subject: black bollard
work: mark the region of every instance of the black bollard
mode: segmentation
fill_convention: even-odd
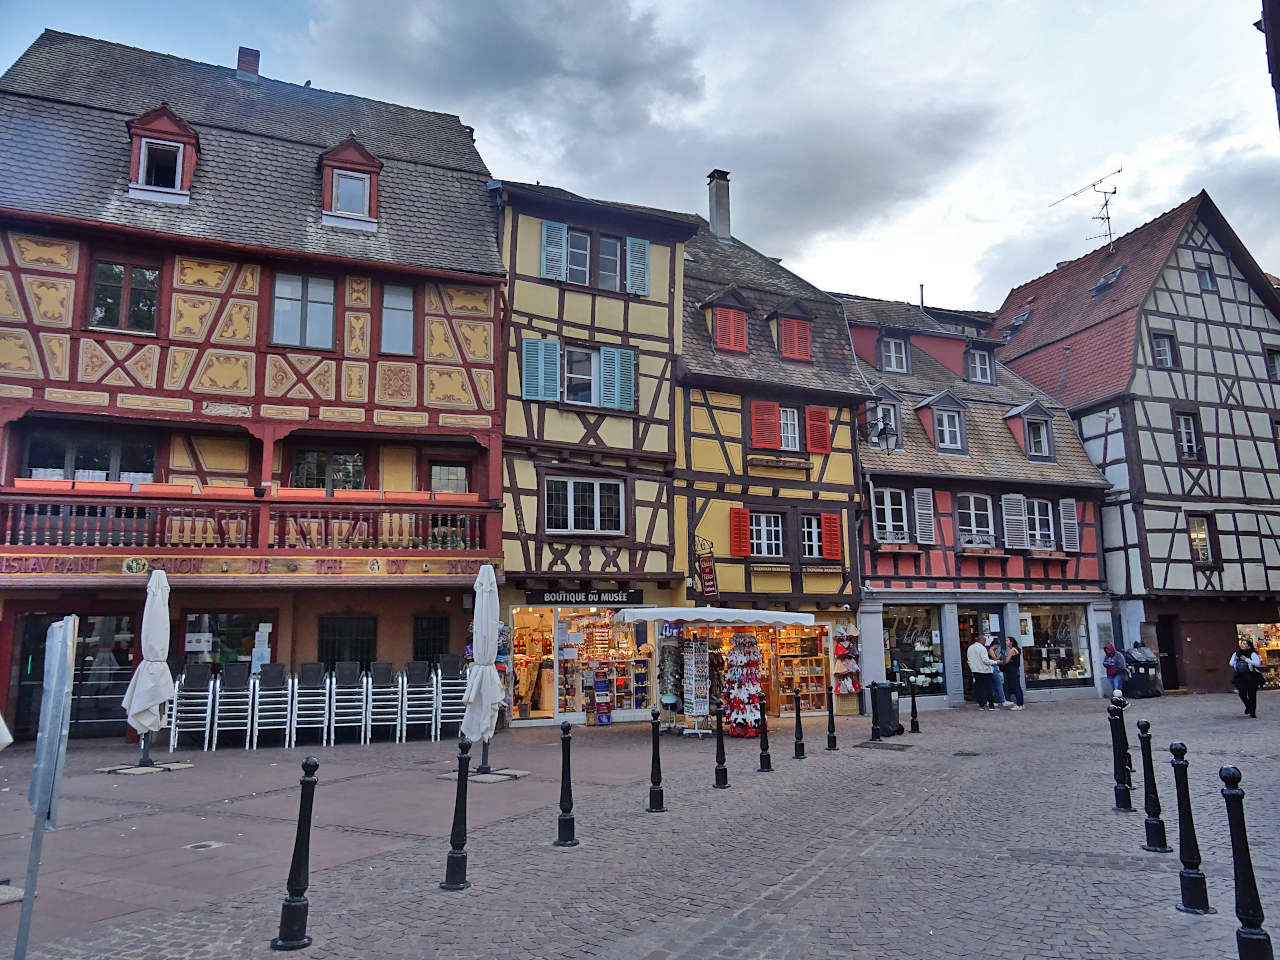
[[[759,772],[772,772],[768,736],[765,696],[762,689],[759,700],[760,720],[760,749]]]
[[[1234,870],[1236,913],[1241,925],[1235,934],[1239,960],[1273,960],[1273,951],[1269,936],[1262,926],[1264,918],[1251,859],[1244,812],[1244,792],[1239,786],[1242,774],[1235,766],[1223,766],[1218,773],[1225,786],[1222,791],[1228,815]]]
[[[1188,762],[1185,758],[1188,749],[1182,742],[1174,742],[1169,747],[1174,759],[1170,762],[1173,769],[1179,818],[1179,857],[1183,865],[1180,875],[1181,901],[1177,906],[1178,911],[1195,914],[1209,914],[1217,912],[1208,903],[1206,878],[1200,870],[1201,857],[1193,821],[1188,784]]]
[[[571,724],[565,720],[561,725],[562,768],[561,783],[560,808],[561,812],[558,818],[558,829],[557,838],[553,845],[559,847],[572,847],[578,844],[575,834],[575,819],[572,812],[573,805],[571,779]]]
[[[834,751],[838,749],[835,730],[834,699],[834,691],[832,685],[827,685],[827,709],[828,717],[827,742],[826,749],[829,751]]]
[[[917,701],[916,697],[917,691],[915,680],[915,676],[911,676],[908,680],[909,690],[911,703],[910,718],[910,732],[915,733],[921,732],[918,718]]]
[[[1130,744],[1127,733],[1127,727],[1124,721],[1124,712],[1128,705],[1128,701],[1121,694],[1115,693],[1111,702],[1118,708],[1120,720],[1119,731],[1120,735],[1119,739],[1121,752],[1125,767],[1129,774],[1126,780],[1127,786],[1132,787],[1132,774],[1134,767],[1130,750]]]
[[[1150,722],[1144,719],[1137,722],[1143,768],[1144,788],[1144,808],[1146,813],[1145,828],[1145,842],[1141,848],[1149,852],[1171,852],[1172,848],[1167,845],[1165,826],[1161,817],[1161,810],[1155,778],[1151,746]]]
[[[878,681],[871,681],[870,686],[871,714],[872,730],[870,741],[881,741],[878,701],[877,693],[879,686]]]
[[[717,701],[715,707],[716,729],[716,746],[714,787],[718,789],[725,789],[729,786],[723,735],[723,705]]]
[[[650,777],[649,800],[647,812],[665,812],[660,759],[660,724],[659,720],[660,711],[654,707],[651,711],[652,742],[651,773]]]
[[[312,939],[307,933],[309,903],[305,895],[309,882],[309,844],[314,793],[317,780],[318,760],[308,756],[302,764],[303,774],[299,781],[302,788],[294,850],[287,885],[288,897],[283,901],[278,936],[270,941],[271,949],[284,951],[302,949],[312,944]]]
[[[793,690],[793,694],[795,717],[795,734],[794,757],[797,759],[805,759],[805,748],[803,740],[803,731],[800,706],[801,696],[800,692],[797,688]]]
[[[1130,773],[1123,759],[1124,755],[1121,746],[1121,740],[1123,719],[1119,707],[1114,704],[1107,706],[1107,711],[1111,728],[1113,751],[1114,809],[1123,812],[1133,812],[1131,793]]]
[[[470,885],[467,879],[467,856],[465,849],[467,834],[467,795],[469,780],[469,754],[472,744],[467,738],[459,736],[458,765],[454,815],[450,838],[450,850],[447,858],[445,879],[440,885],[441,890],[456,891],[467,889]]]

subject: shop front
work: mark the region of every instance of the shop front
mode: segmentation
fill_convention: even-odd
[[[1254,643],[1262,662],[1263,687],[1270,689],[1280,688],[1280,623],[1248,624],[1237,624],[1237,639],[1248,639]]]

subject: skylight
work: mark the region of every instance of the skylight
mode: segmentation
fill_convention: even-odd
[[[1090,293],[1095,296],[1111,288],[1117,282],[1123,271],[1124,267],[1120,266],[1102,276]]]

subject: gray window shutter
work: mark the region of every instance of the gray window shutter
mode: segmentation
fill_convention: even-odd
[[[1001,496],[1001,507],[1003,518],[1005,548],[1013,549],[1027,549],[1029,545],[1026,517],[1026,505],[1025,496],[1018,494],[1006,494]]]
[[[1079,528],[1077,517],[1077,504],[1075,499],[1061,499],[1058,504],[1059,508],[1060,522],[1063,550],[1069,552],[1079,552],[1080,548]]]
[[[525,338],[521,340],[522,351],[521,370],[522,398],[528,400],[542,400],[542,376],[541,372],[542,352],[542,341],[530,338]]]
[[[639,238],[627,237],[626,242],[627,272],[626,281],[626,288],[629,293],[646,296],[649,294],[649,241]]]
[[[915,488],[913,492],[917,542],[923,544],[936,544],[937,540],[936,536],[933,492],[932,488]]]
[[[567,224],[543,220],[542,224],[541,277],[563,281],[566,277]]]
[[[541,365],[540,369],[541,385],[541,399],[545,401],[558,401],[560,397],[560,347],[559,340],[555,338],[546,338],[540,341],[541,347]]]
[[[635,380],[634,376],[635,356],[633,351],[615,348],[602,348],[600,352],[601,386],[600,394],[602,406],[622,410],[632,410],[634,405]]]

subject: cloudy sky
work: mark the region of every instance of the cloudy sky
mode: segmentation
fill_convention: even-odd
[[[683,2],[588,0],[363,0],[227,0],[198,14],[185,5],[67,0],[54,8],[9,9],[0,43],[0,61],[11,62],[44,25],[232,66],[238,44],[261,48],[264,75],[458,114],[476,128],[478,145],[494,176],[555,184],[590,196],[706,213],[705,173],[717,166],[731,171],[733,233],[826,288],[914,301],[923,282],[930,304],[995,309],[1010,288],[1100,244],[1092,191],[1049,208],[1052,202],[1116,168],[1113,228],[1123,233],[1206,187],[1265,269],[1280,274],[1280,128],[1266,70],[1258,0],[1053,0],[923,0]]]

